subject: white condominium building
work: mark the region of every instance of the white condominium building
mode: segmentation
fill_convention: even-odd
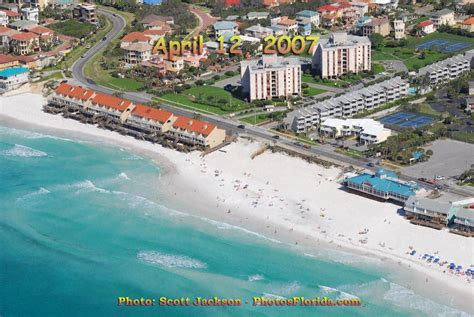
[[[351,73],[357,73],[371,70],[371,43],[368,37],[364,36],[356,36],[345,33],[332,33],[329,38],[321,39],[312,57],[312,68],[323,78],[336,78],[344,74]]]
[[[345,119],[330,118],[321,123],[320,134],[323,135],[334,138],[354,135],[359,137],[360,142],[366,144],[374,144],[384,142],[391,134],[391,130],[384,128],[383,124],[372,119]]]
[[[399,77],[395,77],[386,81],[367,87],[355,92],[349,92],[337,97],[323,101],[313,101],[306,104],[301,108],[289,113],[285,120],[290,126],[292,130],[300,133],[317,128],[321,123],[330,118],[349,118],[360,112],[376,108],[386,103],[395,101],[402,98],[408,94],[409,83]]]
[[[470,59],[465,56],[460,54],[438,62],[431,64],[420,69],[418,73],[419,76],[428,76],[430,84],[436,84],[455,79],[462,75],[464,73],[470,71]]]
[[[243,92],[249,95],[249,101],[258,100],[270,99],[274,97],[284,97],[301,94],[301,66],[298,58],[294,57],[286,58],[273,55],[265,55],[258,60],[244,61],[241,62],[241,83],[243,88]]]

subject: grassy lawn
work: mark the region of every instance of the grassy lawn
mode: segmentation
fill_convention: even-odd
[[[338,148],[334,150],[336,151],[335,152],[343,154],[347,156],[355,158],[360,158],[365,156],[360,152],[356,150],[352,149],[344,149]]]
[[[143,87],[144,86],[142,83],[132,79],[126,78],[112,78],[107,82],[107,86],[120,90],[131,91],[137,91]]]
[[[425,57],[421,60],[420,54],[415,52],[417,46],[426,42],[437,39],[442,39],[454,42],[465,42],[470,44],[472,46],[459,51],[453,52],[453,54],[458,54],[473,47],[474,47],[474,38],[472,38],[446,33],[441,33],[435,32],[421,38],[408,36],[407,39],[407,47],[383,47],[372,51],[372,58],[374,61],[395,59],[403,61],[410,71],[438,61],[447,58],[449,54],[436,51],[425,50]]]
[[[176,106],[185,108],[200,112],[211,114],[216,114],[220,115],[225,114],[230,112],[228,111],[224,111],[218,107],[204,104],[192,101],[187,97],[183,95],[169,93],[171,94],[166,94],[160,97],[153,97],[152,99],[153,101],[169,103]]]
[[[63,22],[59,22],[48,26],[50,28],[59,33],[69,36],[77,38],[82,38],[86,36],[92,32],[96,28],[92,24],[70,19],[72,20],[67,20]]]
[[[41,78],[41,81],[52,80],[60,80],[64,79],[63,75],[62,75],[61,71],[57,71],[59,72],[52,73],[48,75]]]
[[[327,81],[323,81],[315,79],[311,74],[303,74],[302,77],[302,82],[309,83],[317,84],[326,86],[331,87],[341,87],[344,83],[344,81],[340,80]]]
[[[438,116],[442,114],[441,112],[438,112],[432,109],[432,107],[427,103],[421,103],[420,106],[419,112],[425,114],[438,117]]]
[[[385,71],[385,69],[383,65],[382,64],[372,63],[371,68],[372,66],[372,70],[374,74],[378,74],[384,71]]]
[[[303,89],[303,95],[309,97],[313,96],[326,92],[325,90],[311,87],[308,87]]]
[[[183,94],[193,98],[208,100],[208,98],[213,98],[213,100],[221,100],[227,103],[231,103],[233,107],[235,107],[234,111],[246,108],[248,107],[248,104],[243,101],[243,100],[233,97],[231,93],[227,91],[222,88],[210,86],[195,86],[183,92]]]
[[[270,120],[269,114],[258,114],[260,115],[245,117],[246,118],[241,118],[240,121],[245,123],[257,125],[263,122]]]

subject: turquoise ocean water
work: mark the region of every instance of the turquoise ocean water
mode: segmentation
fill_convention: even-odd
[[[424,298],[407,289],[386,280],[386,273],[375,267],[361,268],[305,255],[251,233],[225,224],[189,216],[186,210],[176,210],[171,206],[163,206],[156,194],[161,189],[156,186],[160,168],[143,157],[115,148],[64,139],[22,130],[0,127],[0,316],[317,316],[428,316],[438,314],[455,317],[459,312]],[[155,298],[166,297],[205,297],[240,298],[251,303],[252,296],[289,297],[296,296],[326,296],[333,298],[361,298],[363,307],[263,307],[243,304],[239,307],[161,307],[119,307],[116,299],[120,296]]]

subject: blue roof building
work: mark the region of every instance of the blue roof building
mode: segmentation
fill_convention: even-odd
[[[398,179],[396,173],[380,169],[374,174],[364,173],[357,176],[346,179],[345,184],[348,188],[385,200],[389,200],[390,199],[401,202],[405,202],[410,196],[415,196],[417,188],[416,184],[404,182]]]
[[[300,11],[296,13],[296,17],[306,17],[308,18],[313,17],[319,14],[315,11],[307,10],[302,10],[304,11]]]

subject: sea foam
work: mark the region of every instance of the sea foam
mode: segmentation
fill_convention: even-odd
[[[25,146],[17,144],[15,144],[13,148],[0,152],[1,154],[5,156],[16,157],[42,157],[47,156],[47,153]]]
[[[207,268],[206,263],[200,261],[183,255],[167,254],[156,251],[141,251],[137,253],[137,258],[142,261],[152,264],[156,264],[162,266],[170,268],[191,268],[202,269]]]
[[[248,281],[251,282],[257,281],[264,280],[264,276],[259,274],[256,274],[248,276]]]
[[[431,300],[421,296],[415,293],[414,291],[394,283],[390,283],[390,289],[384,294],[383,299],[392,303],[397,306],[404,308],[408,308],[420,311],[429,316],[459,316],[466,317],[471,315],[461,311],[435,302]]]

